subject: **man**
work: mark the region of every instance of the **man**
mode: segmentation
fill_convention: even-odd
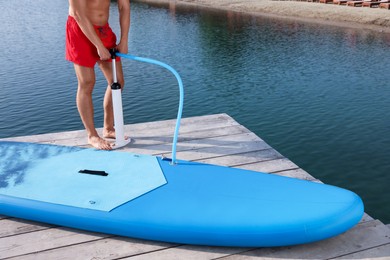
[[[76,100],[78,109],[80,116],[88,135],[88,140],[89,144],[98,149],[107,150],[111,150],[112,148],[110,143],[98,135],[94,123],[94,111],[92,99],[92,94],[95,83],[95,72],[94,67],[96,63],[102,71],[107,81],[108,85],[104,99],[104,121],[103,138],[115,138],[114,120],[112,103],[111,90],[110,86],[113,78],[111,64],[110,60],[111,56],[108,49],[115,48],[122,53],[128,53],[128,36],[130,25],[130,4],[129,0],[117,0],[119,13],[120,33],[121,33],[118,46],[116,43],[116,37],[109,26],[108,22],[109,16],[110,0],[69,0],[69,14],[66,27],[66,59],[74,63],[74,67],[78,82],[78,87]],[[117,67],[117,78],[122,87],[124,86],[122,67],[118,58]]]

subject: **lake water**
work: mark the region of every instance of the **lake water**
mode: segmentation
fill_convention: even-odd
[[[390,133],[390,35],[361,29],[345,28],[223,12],[192,9],[157,7],[133,3],[132,8],[132,22],[129,44],[130,53],[163,61],[176,68],[183,78],[185,89],[184,117],[218,113],[227,113],[309,173],[325,182],[353,190],[363,198],[368,214],[390,224]],[[83,129],[75,103],[76,81],[72,65],[64,59],[64,33],[68,4],[66,0],[22,0],[18,1],[1,1],[0,80],[0,138]],[[125,61],[126,85],[123,99],[126,124],[175,118],[178,99],[178,90],[174,77],[164,70],[153,66]],[[106,84],[99,72],[94,97],[97,127],[102,127],[101,103]],[[112,8],[110,22],[115,32],[119,32],[117,8]]]

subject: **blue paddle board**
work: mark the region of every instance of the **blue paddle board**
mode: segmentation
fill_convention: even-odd
[[[285,246],[312,242],[333,237],[348,230],[359,222],[363,214],[363,204],[360,198],[353,192],[333,186],[246,170],[179,160],[177,164],[172,165],[169,160],[158,157],[119,152],[31,143],[9,142],[0,142],[0,214],[80,229],[150,240],[200,245],[254,247]]]

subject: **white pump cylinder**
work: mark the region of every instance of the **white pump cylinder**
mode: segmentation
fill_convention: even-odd
[[[115,146],[120,146],[120,147],[127,144],[124,134],[124,124],[123,117],[122,100],[121,89],[114,89],[116,90],[112,90],[113,110],[114,114],[114,124],[115,128],[116,140]]]
[[[112,95],[113,108],[114,118],[114,124],[116,139],[115,146],[114,144],[113,149],[116,149],[124,146],[131,142],[131,138],[125,139],[124,130],[124,124],[123,113],[121,87],[117,82],[116,67],[116,61],[114,57],[112,60],[113,83],[111,87]]]

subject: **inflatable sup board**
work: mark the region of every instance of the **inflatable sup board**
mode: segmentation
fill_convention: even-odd
[[[363,203],[355,193],[337,187],[263,173],[239,169],[178,160],[177,164],[171,164],[171,160],[151,156],[112,151],[101,151],[93,149],[18,142],[0,142],[0,214],[80,229],[151,240],[200,245],[257,247],[280,246],[308,243],[328,238],[344,232],[358,223],[363,214]]]

